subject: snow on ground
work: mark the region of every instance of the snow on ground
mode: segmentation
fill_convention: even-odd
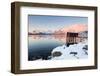
[[[61,54],[61,56],[57,56],[56,58],[56,56],[54,57],[52,56],[51,60],[57,60],[70,59],[78,59],[87,58],[88,56],[87,50],[88,52],[88,50],[82,48],[85,47],[87,45],[87,41],[84,42],[79,42],[81,43],[71,45],[68,47],[65,45],[59,46],[53,49],[52,53],[51,53],[53,56],[53,53],[58,52],[62,53]]]

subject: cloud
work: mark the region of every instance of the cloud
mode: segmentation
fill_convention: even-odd
[[[88,30],[88,26],[85,24],[73,24],[75,25],[71,25],[63,28],[62,30],[65,32],[76,32],[87,31]]]

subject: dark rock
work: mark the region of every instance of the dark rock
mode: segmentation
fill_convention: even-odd
[[[58,51],[55,52],[51,55],[54,57],[58,57],[62,55],[62,53]]]
[[[82,49],[88,50],[88,45],[85,45]]]
[[[77,52],[71,52],[69,53],[75,55],[73,56],[77,55]]]

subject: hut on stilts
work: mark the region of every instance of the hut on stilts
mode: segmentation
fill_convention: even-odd
[[[66,39],[66,45],[68,46],[72,44],[77,44],[77,41],[78,33],[71,32],[67,32]]]

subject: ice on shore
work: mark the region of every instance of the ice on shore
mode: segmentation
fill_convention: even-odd
[[[56,58],[56,56],[54,57],[52,56],[51,60],[57,60],[70,59],[78,59],[87,58],[88,57],[88,47],[85,46],[89,45],[87,43],[87,41],[83,42],[79,42],[81,43],[71,45],[67,47],[66,45],[59,46],[53,49],[52,53],[51,53],[53,56],[53,53],[58,52],[62,53],[61,54],[61,56],[57,56]],[[87,49],[85,49],[86,47]]]

